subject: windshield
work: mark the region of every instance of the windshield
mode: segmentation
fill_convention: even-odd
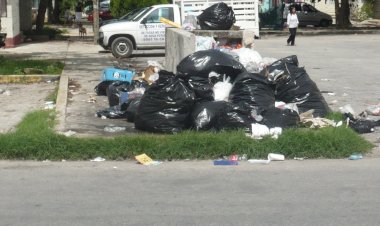
[[[147,12],[148,12],[153,8],[151,7],[145,7],[147,8],[143,8],[139,14],[135,14],[138,15],[131,20],[136,21],[140,20]]]
[[[119,18],[119,20],[131,20],[145,10],[147,8],[137,8],[139,9],[135,9],[131,11]]]

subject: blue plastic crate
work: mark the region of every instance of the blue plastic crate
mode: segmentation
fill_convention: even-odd
[[[122,81],[131,82],[135,74],[135,71],[131,70],[127,70],[115,68],[109,67],[111,68],[106,68],[103,70],[102,81]]]

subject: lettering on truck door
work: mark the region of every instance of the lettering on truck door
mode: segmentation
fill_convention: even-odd
[[[146,18],[146,24],[140,24],[140,39],[142,43],[142,45],[147,46],[164,46],[165,44],[165,29],[166,25],[160,22],[160,18],[162,17],[173,21],[174,19],[173,7],[164,7],[156,9],[149,14]]]

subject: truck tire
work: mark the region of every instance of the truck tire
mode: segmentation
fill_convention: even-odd
[[[114,40],[111,45],[111,51],[113,55],[117,58],[125,58],[129,57],[132,53],[133,49],[133,45],[131,40],[125,37],[119,37]]]
[[[327,20],[321,20],[319,26],[322,27],[328,27],[330,24],[331,23]]]

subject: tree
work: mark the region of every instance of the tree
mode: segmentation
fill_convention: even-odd
[[[169,0],[112,0],[111,2],[111,6],[110,6],[112,14],[115,17],[119,17],[134,9],[153,5],[158,4],[164,4],[169,3]]]
[[[48,1],[50,0],[40,0],[40,2],[38,10],[38,14],[36,20],[36,29],[38,32],[42,31],[44,24],[46,10],[48,6]]]
[[[338,28],[346,28],[350,26],[351,24],[349,17],[350,19],[350,11],[349,0],[341,0],[339,4],[339,0],[335,0],[335,8],[336,20],[336,24]]]

